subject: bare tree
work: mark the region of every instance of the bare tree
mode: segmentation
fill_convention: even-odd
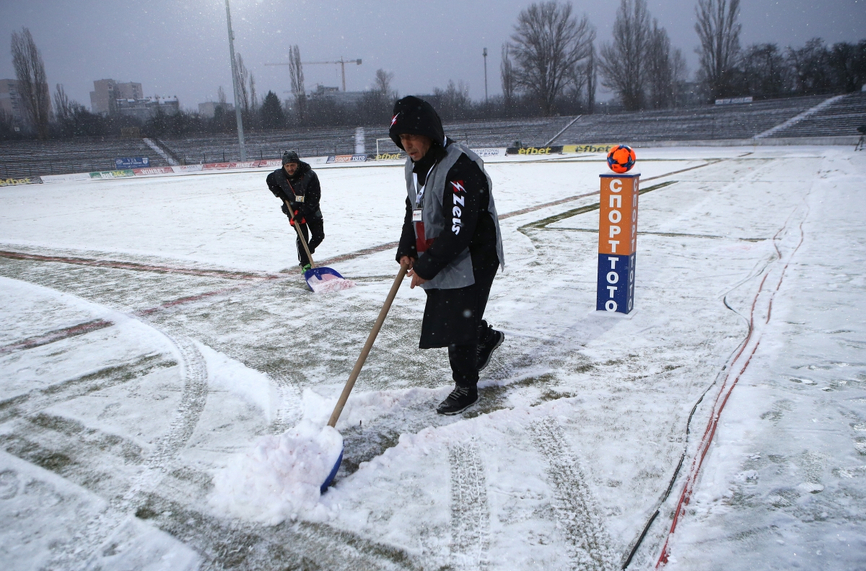
[[[64,122],[72,118],[72,105],[67,94],[66,94],[62,84],[56,84],[56,90],[54,96],[54,107],[55,117],[58,122]]]
[[[239,101],[234,102],[244,113],[248,113],[250,110],[250,92],[248,84],[249,73],[243,62],[242,56],[239,51],[236,55],[236,67],[238,90],[238,95]]]
[[[373,90],[380,94],[385,101],[389,101],[396,98],[396,94],[391,89],[391,83],[395,74],[386,71],[380,68],[376,71]]]
[[[861,40],[859,45],[846,42],[835,43],[829,50],[829,63],[833,77],[833,81],[837,89],[846,92],[851,92],[861,89],[866,79],[866,40]]]
[[[603,44],[600,51],[599,66],[603,76],[602,85],[617,93],[626,110],[637,110],[643,108],[646,75],[645,64],[651,31],[649,21],[649,16],[646,6],[646,0],[621,0],[614,24],[612,44]]]
[[[502,45],[502,57],[500,67],[501,79],[501,83],[503,94],[503,99],[506,110],[510,110],[514,102],[515,88],[514,70],[509,55],[509,46],[507,43]]]
[[[596,62],[594,45],[590,44],[587,56],[574,65],[570,73],[570,80],[565,91],[565,99],[571,107],[570,111],[575,113],[590,112],[594,104],[596,84]],[[591,32],[594,42],[595,34],[594,28]]]
[[[798,49],[788,48],[788,62],[793,74],[797,92],[801,94],[811,95],[832,91],[833,87],[832,68],[830,62],[830,52],[824,44],[823,40],[819,38],[813,38],[808,40],[803,48]]]
[[[654,18],[647,45],[646,60],[646,93],[648,107],[654,109],[663,109],[671,106],[673,97],[673,73],[671,61],[671,50],[670,41],[665,29],[658,26],[658,22]]]
[[[93,125],[88,125],[88,113],[84,106],[73,100],[68,97],[62,84],[57,84],[54,96],[54,113],[57,130],[57,134],[62,137],[71,137],[82,132],[86,131],[88,127],[93,128]]]
[[[250,72],[248,82],[249,82],[250,104],[250,111],[255,112],[258,107],[258,103],[254,76]]]
[[[222,86],[219,86],[217,95],[218,101],[218,105],[225,109],[227,106],[227,100],[225,92]]]
[[[471,101],[469,97],[469,87],[461,79],[456,86],[452,79],[445,90],[438,88],[434,89],[433,98],[434,107],[437,109],[443,120],[447,120],[464,119],[471,106]]]
[[[8,113],[2,108],[0,108],[0,139],[12,138],[16,133],[12,115]]]
[[[295,45],[290,48],[289,61],[289,65],[291,88],[296,104],[296,114],[299,122],[303,122],[306,114],[306,94],[304,84],[304,78],[303,69],[298,46]]]
[[[736,69],[740,52],[739,37],[741,26],[738,22],[739,0],[699,0],[696,7],[697,21],[695,28],[700,40],[698,78],[710,100],[736,95]]]
[[[18,89],[28,118],[36,129],[37,135],[40,139],[46,139],[48,135],[48,127],[51,109],[51,100],[43,60],[28,28],[24,27],[20,35],[16,32],[12,33],[11,49],[16,76],[18,83]]]
[[[594,113],[597,84],[597,68],[595,52],[595,47],[591,46],[590,52],[585,66],[586,76],[586,106],[587,112],[591,114]]]
[[[749,94],[758,97],[779,97],[790,89],[790,79],[784,55],[775,43],[765,43],[763,44],[754,44],[746,48],[743,54],[742,63],[743,80]]]
[[[388,117],[392,108],[393,102],[397,97],[396,92],[391,89],[391,83],[395,74],[380,68],[376,72],[373,84],[370,89],[364,92],[361,99],[358,103],[358,115],[361,120],[371,122],[369,123],[381,122],[383,117]]]
[[[579,20],[574,17],[572,3],[560,4],[556,1],[533,3],[519,14],[511,46],[515,62],[514,71],[515,85],[532,96],[538,103],[544,116],[552,114],[557,98],[575,76],[574,68],[589,55],[596,35],[586,15]]]
[[[681,50],[676,48],[671,51],[672,98],[672,106],[676,107],[680,107],[684,105],[687,91],[687,84],[688,72],[686,62]]]

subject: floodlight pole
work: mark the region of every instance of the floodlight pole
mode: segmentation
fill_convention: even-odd
[[[233,82],[233,90],[235,106],[235,110],[241,161],[246,161],[246,152],[244,142],[244,134],[243,129],[242,114],[240,106],[239,95],[238,77],[236,67],[236,62],[233,41],[233,32],[232,32],[229,0],[225,0],[228,30],[228,34]]]

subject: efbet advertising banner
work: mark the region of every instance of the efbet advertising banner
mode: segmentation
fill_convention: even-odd
[[[377,154],[373,160],[379,161],[382,160],[401,160],[405,158],[405,155],[401,152],[396,152],[392,153],[381,153]]]
[[[633,309],[635,262],[639,185],[640,174],[628,174],[608,175],[600,175],[599,232],[597,296],[597,310],[611,312],[628,313]]]
[[[591,145],[584,144],[580,145],[563,145],[563,153],[603,153],[607,154],[614,145],[612,144]]]
[[[42,178],[38,176],[33,177],[17,178],[12,178],[0,179],[0,187],[13,186],[33,184],[42,184],[43,182]]]
[[[609,144],[599,144],[595,145],[583,144],[575,144],[573,145],[552,146],[538,147],[510,147],[506,149],[506,155],[542,155],[561,154],[584,153],[607,153],[615,145]]]
[[[506,155],[527,155],[531,156],[536,155],[541,155],[560,154],[564,151],[562,146],[547,146],[545,147],[510,147],[506,149]]]

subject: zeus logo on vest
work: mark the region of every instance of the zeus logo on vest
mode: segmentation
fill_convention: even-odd
[[[449,181],[453,188],[452,231],[455,235],[459,235],[462,225],[462,210],[465,206],[465,188],[462,181]]]

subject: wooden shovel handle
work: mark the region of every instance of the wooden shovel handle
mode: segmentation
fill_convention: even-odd
[[[386,299],[375,323],[359,356],[332,414],[328,423],[329,427],[335,427],[338,419],[358,377],[374,342],[383,324],[398,290],[407,272],[407,266],[402,265],[393,283]]]
[[[294,215],[293,216],[292,208],[290,204],[287,200],[283,199],[286,205],[289,215],[289,216],[293,223],[292,226],[296,229],[300,242],[301,242],[309,260],[311,268],[315,268],[316,267],[311,254],[309,248],[300,228],[299,227],[299,223],[295,222]]]

